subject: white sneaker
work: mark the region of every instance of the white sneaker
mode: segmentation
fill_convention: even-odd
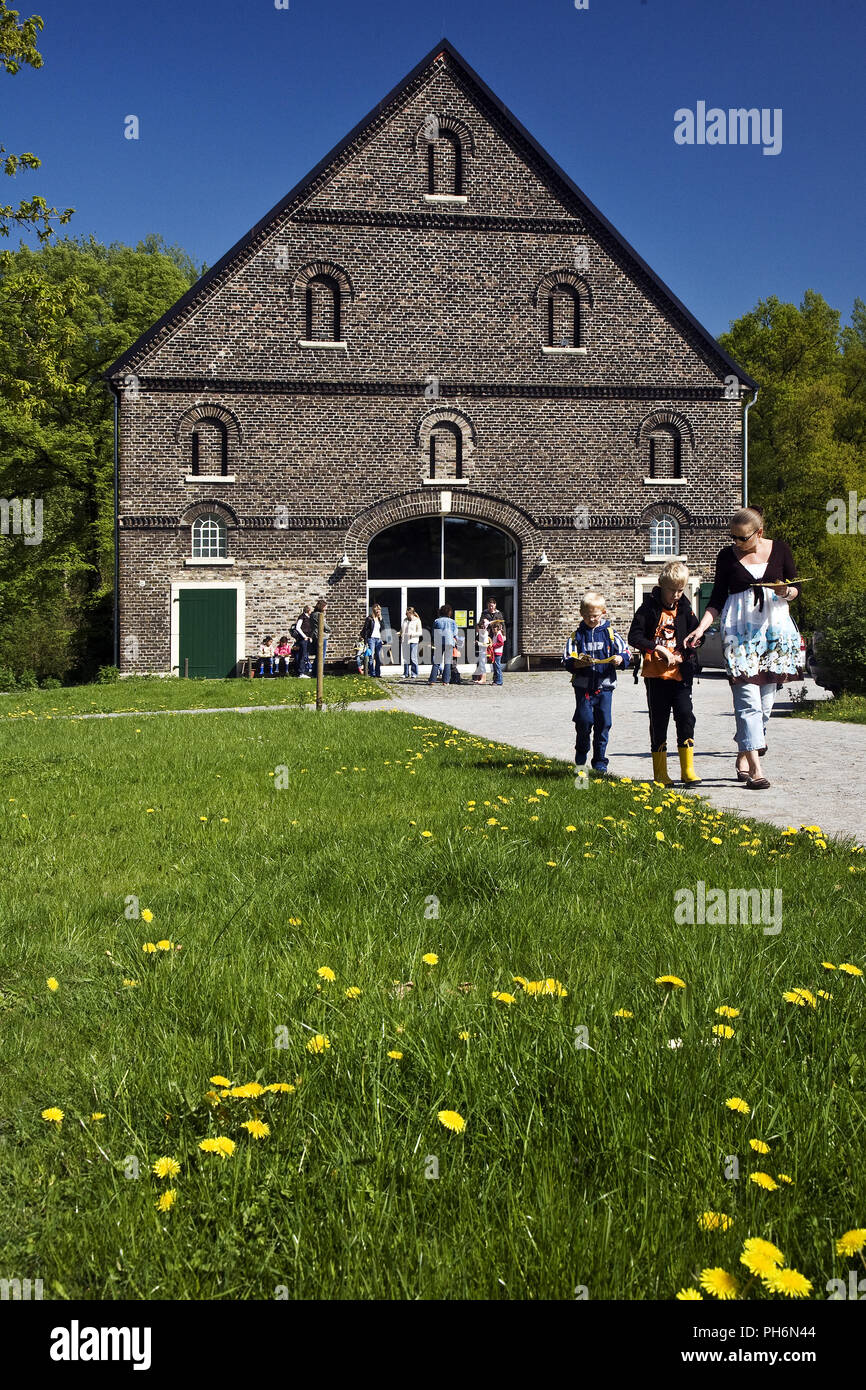
[[[311,679],[311,678],[308,674],[303,674],[298,678],[303,679]]]

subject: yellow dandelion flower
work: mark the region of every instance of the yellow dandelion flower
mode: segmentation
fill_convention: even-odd
[[[423,830],[425,831],[420,832],[422,837],[427,838],[432,838],[434,833],[428,830]]]
[[[777,1180],[784,1182],[789,1185],[793,1185],[793,1180],[788,1174],[782,1173],[777,1173]]]
[[[744,1242],[744,1253],[751,1254],[761,1254],[766,1256],[778,1265],[784,1264],[784,1255],[778,1247],[771,1242],[757,1237],[749,1237]]]
[[[713,836],[709,839],[711,843],[719,845],[723,843],[720,837]]]
[[[332,1046],[327,1035],[316,1034],[306,1044],[307,1050],[313,1053],[321,1053]]]
[[[713,1034],[724,1039],[729,1039],[735,1036],[734,1029],[728,1025],[722,1024],[717,1024],[712,1027]]]
[[[852,1256],[861,1252],[866,1244],[866,1228],[855,1228],[844,1233],[836,1242],[836,1252],[842,1256]]]
[[[465,1120],[458,1112],[451,1110],[442,1110],[436,1113],[439,1120],[446,1128],[455,1132],[462,1132],[465,1128]]]
[[[517,976],[513,976],[511,981],[518,983],[525,989],[528,987],[529,982],[523,977]]]
[[[657,830],[655,833],[655,837],[657,841],[665,841],[665,835],[663,831]]]
[[[789,1297],[807,1297],[811,1294],[813,1285],[804,1275],[793,1269],[783,1268],[762,1277],[765,1284],[771,1292],[784,1294]]]
[[[225,1136],[219,1136],[214,1138],[208,1138],[200,1142],[198,1147],[205,1152],[218,1153],[223,1157],[228,1157],[233,1154],[235,1147],[235,1143],[229,1138]]]
[[[290,1093],[295,1091],[296,1087],[289,1083],[281,1082],[267,1084],[264,1088],[265,1092],[282,1093]]]
[[[254,1081],[233,1087],[229,1090],[228,1094],[236,1098],[255,1098],[264,1093],[264,1087]]]
[[[424,963],[432,966],[439,963],[439,957],[434,953],[426,953],[421,958]]]
[[[721,1267],[702,1269],[700,1276],[700,1285],[709,1293],[722,1300],[736,1299],[738,1290],[736,1282],[732,1275]]]
[[[64,1118],[64,1112],[57,1107],[50,1107],[41,1111],[41,1116],[44,1120],[55,1123],[59,1126]]]
[[[402,1051],[396,1050],[390,1050],[387,1054],[388,1057],[394,1060],[402,1060],[404,1055]]]
[[[143,921],[150,923],[154,919],[154,915],[150,909],[145,908],[141,910],[140,916]]]
[[[155,1205],[160,1212],[168,1212],[173,1206],[176,1200],[177,1194],[176,1189],[165,1189]]]
[[[817,992],[819,997],[828,1001],[833,998],[832,992],[829,993],[825,990],[819,989]]]
[[[58,990],[59,986],[59,983],[55,977],[49,977],[46,982],[49,990],[53,992]]]
[[[270,1135],[270,1129],[269,1125],[257,1119],[252,1119],[242,1123],[241,1127],[246,1129],[255,1139],[261,1139]]]
[[[334,982],[336,978],[335,972],[329,967],[323,966],[318,968],[317,973],[321,978],[329,982]]]
[[[850,975],[859,977],[863,975],[863,971],[861,969],[850,963],[841,963],[838,968],[840,970]]]
[[[292,926],[300,926],[302,923],[302,919],[298,917],[290,917],[288,920],[288,924]]]
[[[557,866],[557,861],[546,861],[548,867],[553,867]]]
[[[470,1033],[464,1030],[459,1032],[458,1036],[460,1040],[464,1041],[468,1041],[470,1038]]]
[[[103,1120],[106,1116],[104,1112],[91,1112],[91,1121],[96,1122]]]
[[[171,941],[167,939],[162,940],[157,942],[156,945],[157,950],[167,951],[173,949]]]
[[[828,970],[835,970],[836,966],[832,963],[828,961],[823,961],[822,964],[823,967]]]
[[[767,1191],[773,1191],[778,1189],[778,1185],[770,1175],[760,1171],[749,1174],[749,1179],[758,1186]]]
[[[725,1101],[726,1106],[732,1110],[736,1111],[743,1114],[750,1114],[750,1107],[741,1097],[733,1097]]]
[[[697,1290],[689,1288],[684,1288],[676,1293],[675,1298],[684,1301],[703,1301],[703,1295]]]
[[[798,987],[792,990],[783,992],[783,997],[786,1001],[802,1006],[808,1005],[814,1009],[816,1005],[815,997],[811,992],[804,988]]]
[[[614,1012],[614,1017],[629,1018],[634,1017],[633,1012],[623,1008],[622,1008]]]
[[[734,1018],[739,1016],[740,1012],[739,1010],[726,1005],[722,1005],[714,1010],[718,1015],[729,1018]]]
[[[348,987],[345,992],[345,997],[350,998],[356,998],[360,996],[362,992],[359,987]]]
[[[705,1211],[698,1216],[697,1220],[701,1229],[705,1231],[718,1230],[726,1231],[733,1225],[733,1219],[726,1214],[713,1211]]]
[[[573,825],[567,825],[565,828],[566,832],[573,832],[577,830],[577,827]]]
[[[209,1080],[213,1085],[217,1085],[225,1087],[230,1087],[233,1083],[227,1078],[219,1074],[210,1077]]]
[[[494,991],[492,994],[492,998],[504,1003],[510,1005],[516,1002],[516,997],[509,993]]]
[[[170,1157],[161,1157],[156,1160],[152,1166],[152,1170],[155,1175],[162,1178],[176,1176],[180,1171],[180,1164],[174,1159]]]
[[[749,1140],[750,1147],[756,1152],[763,1154],[770,1152],[770,1148],[764,1141],[754,1138]]]
[[[764,1278],[775,1272],[779,1263],[773,1255],[761,1250],[744,1250],[740,1257],[740,1261],[749,1271],[753,1275]]]
[[[145,953],[155,953],[156,949],[156,944],[151,942],[147,942],[143,944],[142,948]]]
[[[686,988],[685,982],[678,977],[671,975],[664,975],[660,977],[656,977],[655,982],[661,984],[668,984],[675,988]]]

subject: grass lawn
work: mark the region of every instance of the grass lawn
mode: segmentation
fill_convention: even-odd
[[[237,706],[288,707],[315,703],[316,683],[314,678],[305,681],[290,677],[258,679],[228,679],[224,680],[136,677],[109,684],[94,684],[0,694],[0,722],[16,717],[31,718],[35,715],[44,718],[105,712],[133,712],[221,708]],[[388,697],[388,692],[373,678],[346,676],[324,676],[323,697],[326,705]]]
[[[104,721],[4,720],[0,730],[4,872],[0,977],[0,1277],[43,1278],[46,1298],[274,1299],[471,1299],[670,1299],[707,1269],[725,1268],[748,1298],[782,1299],[738,1263],[745,1237],[767,1237],[824,1300],[827,1280],[862,1266],[862,1254],[838,1255],[836,1239],[866,1225],[863,852],[823,839],[817,827],[791,833],[726,815],[672,789],[623,781],[576,786],[569,767],[399,712],[323,714],[317,721],[290,709],[285,714]],[[674,893],[710,888],[782,890],[782,928],[681,922]]]
[[[795,703],[792,713],[795,717],[862,724],[866,723],[866,697],[854,695],[840,695],[829,699],[809,700]]]

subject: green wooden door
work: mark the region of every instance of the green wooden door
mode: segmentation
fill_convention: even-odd
[[[237,662],[237,591],[233,589],[190,589],[179,590],[179,676],[223,678],[233,675]],[[188,660],[188,672],[184,665]]]

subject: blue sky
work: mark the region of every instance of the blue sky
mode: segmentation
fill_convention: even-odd
[[[41,14],[43,68],[0,77],[0,140],[9,151],[37,153],[43,168],[5,182],[3,202],[41,194],[50,205],[77,209],[67,233],[133,244],[151,231],[184,248],[197,263],[213,264],[343,137],[444,36],[706,327],[715,335],[769,294],[798,303],[808,287],[818,291],[848,319],[855,295],[866,299],[863,56],[866,51],[866,6],[859,0],[595,0],[579,11],[572,0],[433,0],[418,5],[399,0],[290,0],[286,11],[265,0],[149,0],[147,4],[103,4],[101,0],[14,0],[22,16]],[[674,112],[704,101],[707,107],[782,109],[782,149],[765,156],[760,145],[680,145],[674,141]],[[124,139],[124,117],[139,116],[140,140]]]

